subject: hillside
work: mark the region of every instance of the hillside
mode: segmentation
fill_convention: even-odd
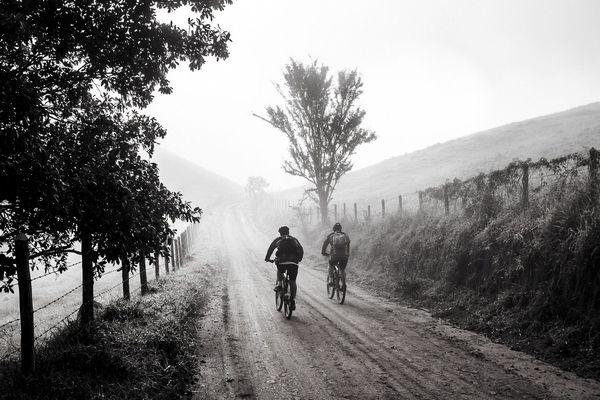
[[[479,173],[503,167],[515,159],[537,159],[541,157],[551,158],[585,149],[591,146],[600,147],[600,102],[556,113],[502,126],[429,147],[412,153],[391,158],[369,167],[350,172],[340,182],[336,190],[334,201],[376,202],[380,199],[395,199],[399,193],[405,195],[424,188],[442,183],[447,179],[470,177]],[[300,196],[300,189],[292,189],[279,194],[287,198],[296,198]]]
[[[159,148],[156,152],[153,161],[159,165],[161,179],[170,190],[181,192],[184,196],[185,200],[190,201],[194,206],[198,206],[206,210],[217,205],[237,200],[243,195],[243,188],[239,185],[219,175],[205,169],[191,162],[186,160],[167,150]]]

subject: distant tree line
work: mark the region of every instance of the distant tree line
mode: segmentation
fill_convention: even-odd
[[[170,191],[160,182],[157,165],[149,161],[156,143],[167,134],[155,119],[139,112],[152,101],[154,89],[165,94],[171,93],[167,73],[181,62],[187,62],[191,70],[198,70],[209,56],[224,60],[228,55],[229,33],[212,24],[213,15],[232,0],[160,1],[133,2],[122,0],[104,2],[82,1],[73,2],[63,1],[42,2],[7,0],[0,3],[0,274],[3,291],[11,291],[15,272],[15,238],[22,233],[28,235],[31,258],[48,269],[65,270],[68,252],[77,252],[73,244],[81,242],[83,279],[101,275],[106,263],[129,262],[149,252],[167,254],[167,239],[174,234],[169,224],[178,219],[190,222],[198,222],[202,211],[183,200],[181,194]],[[186,5],[194,16],[184,28],[157,20],[157,10],[172,11]],[[92,304],[83,300],[89,307],[87,318],[91,318]]]

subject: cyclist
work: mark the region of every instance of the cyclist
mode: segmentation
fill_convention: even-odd
[[[298,263],[303,259],[303,248],[298,240],[289,234],[289,227],[283,226],[278,229],[280,236],[274,239],[270,245],[265,256],[265,261],[270,262],[271,255],[276,248],[275,258],[275,263],[277,267],[277,282],[274,290],[278,291],[282,290],[281,285],[285,271],[287,270],[289,278],[290,288],[290,306],[291,310],[295,310],[295,298],[297,289],[296,280],[298,272]]]
[[[347,265],[350,252],[350,239],[348,235],[342,231],[342,225],[338,222],[336,222],[333,227],[333,231],[327,237],[323,243],[321,255],[329,256],[329,266],[328,270],[330,286],[333,286],[333,266],[337,263],[339,267],[342,283],[342,290],[345,290],[346,278],[345,269]],[[331,249],[329,254],[327,252],[327,248],[329,245]]]

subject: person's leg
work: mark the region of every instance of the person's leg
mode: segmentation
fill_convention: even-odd
[[[328,270],[329,282],[329,286],[333,286],[333,267],[335,263],[330,257],[329,262]]]
[[[348,258],[343,258],[339,260],[339,267],[340,271],[341,283],[342,290],[345,290],[346,284],[346,268],[348,260]]]
[[[295,308],[295,299],[297,291],[297,287],[296,280],[298,273],[298,266],[293,265],[289,265],[288,267],[288,271],[290,286],[290,298],[293,309]]]

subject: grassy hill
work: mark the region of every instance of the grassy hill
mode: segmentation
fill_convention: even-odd
[[[198,206],[204,209],[208,209],[227,202],[238,200],[243,194],[243,188],[239,185],[223,177],[182,158],[167,150],[159,148],[156,153],[153,159],[159,166],[161,179],[170,190],[181,192],[184,196],[184,199],[191,202],[194,206]]]
[[[503,167],[515,159],[538,159],[542,157],[551,158],[582,150],[591,146],[600,147],[600,102],[556,113],[502,126],[429,147],[412,153],[391,158],[369,167],[350,172],[341,180],[336,190],[334,202],[344,201],[375,204],[381,199],[395,200],[399,194],[405,195],[421,189],[440,184],[456,177],[462,179]],[[279,195],[289,198],[298,198],[301,194],[300,188],[283,192]]]

